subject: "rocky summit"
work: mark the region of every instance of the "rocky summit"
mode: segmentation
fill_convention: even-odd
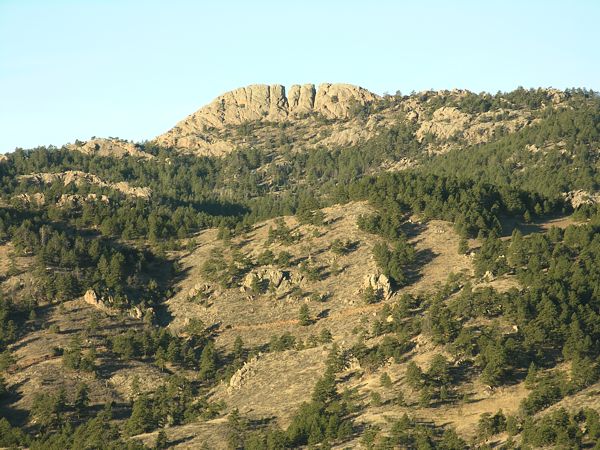
[[[159,145],[186,149],[194,151],[206,149],[211,143],[210,135],[211,131],[255,121],[279,123],[303,118],[311,114],[318,114],[329,119],[346,119],[357,104],[361,106],[375,101],[380,97],[362,88],[346,84],[330,84],[326,83],[316,88],[314,84],[292,85],[287,94],[284,85],[251,85],[228,92],[216,98],[213,102],[187,117],[166,133],[157,137],[156,141]],[[212,152],[218,152],[217,148]]]

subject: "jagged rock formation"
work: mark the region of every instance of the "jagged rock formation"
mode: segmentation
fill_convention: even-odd
[[[370,288],[382,298],[386,300],[390,298],[392,294],[392,290],[390,280],[386,275],[382,274],[370,274],[365,277],[363,285],[364,285],[364,288]]]
[[[126,156],[132,156],[145,159],[153,159],[154,155],[142,151],[134,144],[125,140],[97,138],[83,142],[77,141],[76,143],[67,145],[66,148],[70,150],[77,151],[89,155],[112,157],[120,158]]]
[[[287,96],[283,85],[253,85],[237,89],[226,93],[177,124],[174,128],[156,138],[157,143],[164,146],[217,155],[230,151],[235,147],[216,132],[228,126],[234,126],[256,121],[271,122],[281,122],[300,119],[312,113],[330,119],[346,119],[351,116],[352,108],[358,105],[363,106],[380,98],[378,96],[362,88],[346,84],[321,84],[317,90],[313,84],[292,85]]]
[[[244,363],[242,367],[235,372],[231,377],[226,391],[230,394],[234,391],[240,389],[246,381],[256,373],[256,367],[259,355],[255,356]]]
[[[286,272],[273,267],[265,267],[248,273],[245,277],[241,285],[240,290],[243,292],[251,291],[257,283],[263,283],[268,285],[276,294],[280,295],[286,293],[294,285],[293,281],[300,282],[298,279],[293,280],[289,272]]]
[[[61,182],[66,186],[72,183],[79,187],[86,184],[113,189],[118,191],[127,196],[146,199],[150,198],[152,191],[149,187],[132,187],[126,182],[110,183],[106,182],[96,175],[80,171],[67,171],[56,173],[37,173],[26,175],[22,175],[18,177],[20,181],[37,185],[46,184],[50,184],[56,182]]]

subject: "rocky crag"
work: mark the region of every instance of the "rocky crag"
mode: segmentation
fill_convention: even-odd
[[[321,84],[317,89],[314,84],[292,85],[287,93],[284,86],[277,84],[273,85],[251,85],[225,93],[206,106],[182,120],[172,129],[156,138],[156,142],[163,146],[189,150],[198,153],[221,155],[232,150],[235,146],[222,137],[221,131],[228,126],[235,126],[258,121],[276,123],[301,120],[313,115],[317,115],[329,120],[347,119],[351,117],[353,108],[360,107],[379,100],[380,97],[363,88],[347,84]]]

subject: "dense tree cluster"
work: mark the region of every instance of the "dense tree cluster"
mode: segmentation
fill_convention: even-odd
[[[218,358],[212,343],[205,335],[192,335],[187,339],[173,335],[165,328],[151,328],[142,330],[129,330],[125,333],[113,336],[110,340],[110,347],[113,352],[120,357],[127,360],[131,359],[152,360],[160,367],[164,369],[166,362],[183,367],[197,369],[202,379],[209,379],[215,376]]]

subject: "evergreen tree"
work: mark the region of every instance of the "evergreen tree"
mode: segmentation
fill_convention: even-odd
[[[156,441],[154,445],[154,449],[157,450],[165,450],[169,448],[169,443],[167,435],[165,431],[164,430],[160,430],[157,435]]]
[[[311,324],[312,322],[310,317],[310,313],[308,305],[304,303],[300,306],[298,318],[299,324],[303,326],[307,326]]]
[[[76,411],[81,415],[89,405],[89,388],[86,383],[81,383],[77,388],[73,405]]]
[[[151,431],[156,428],[157,422],[154,416],[153,409],[153,405],[152,401],[147,394],[142,394],[134,401],[131,415],[126,424],[126,428],[130,435],[133,435]]]
[[[217,354],[213,342],[209,341],[204,348],[201,354],[199,366],[199,370],[198,375],[201,380],[207,380],[211,379],[215,376],[217,368]]]

